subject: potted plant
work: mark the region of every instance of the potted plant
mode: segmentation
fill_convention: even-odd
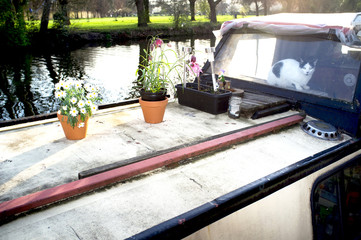
[[[218,89],[214,92],[214,86],[208,86],[200,84],[200,74],[202,71],[199,65],[196,61],[196,57],[192,56],[187,69],[188,69],[189,73],[197,78],[197,83],[186,83],[186,87],[182,84],[178,84],[175,86],[177,90],[177,95],[179,104],[194,108],[203,111],[213,114],[218,114],[227,112],[229,99],[232,93],[230,91],[222,89]]]
[[[77,140],[85,138],[86,136],[88,124],[88,120],[92,115],[97,108],[95,104],[96,101],[100,101],[99,92],[98,88],[89,84],[84,84],[84,82],[80,80],[72,81],[74,80],[69,80],[65,81],[61,80],[59,83],[55,84],[55,95],[56,99],[60,102],[60,107],[57,113],[58,118],[61,123],[64,132],[67,139],[73,140]]]
[[[145,121],[149,123],[158,123],[162,122],[166,106],[168,102],[168,98],[166,96],[168,85],[173,85],[172,78],[174,78],[174,74],[178,74],[178,67],[180,67],[180,60],[176,52],[170,48],[170,44],[165,44],[163,40],[157,37],[152,37],[149,41],[147,49],[143,49],[144,53],[142,61],[137,69],[136,74],[141,84],[139,103],[140,103]]]

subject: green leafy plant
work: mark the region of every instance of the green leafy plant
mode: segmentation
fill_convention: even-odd
[[[68,122],[73,128],[77,125],[78,121],[77,117],[80,115],[81,122],[83,122],[89,117],[91,117],[94,112],[97,108],[96,102],[101,100],[99,94],[99,90],[97,87],[87,83],[84,85],[84,81],[78,80],[75,81],[71,80],[63,81],[62,79],[59,83],[55,84],[55,97],[60,103],[60,108],[58,112],[59,114],[64,115],[68,117]],[[85,126],[80,123],[77,127],[81,127]]]
[[[163,91],[165,92],[169,84],[173,85],[172,79],[176,77],[180,78],[180,74],[181,60],[178,55],[174,50],[170,48],[170,43],[165,44],[163,40],[157,37],[152,37],[149,41],[147,49],[143,49],[142,61],[137,70],[135,75],[138,75],[138,80],[142,82],[142,87],[145,91],[154,93]],[[172,74],[174,72],[176,76]]]

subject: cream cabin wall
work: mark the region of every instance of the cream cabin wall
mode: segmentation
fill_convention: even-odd
[[[306,240],[313,239],[312,215],[311,210],[311,190],[316,179],[322,175],[330,171],[360,154],[361,150],[358,151],[312,174],[262,199],[204,228],[185,238],[187,240],[201,240],[210,239],[214,240],[218,239],[237,240],[243,239],[252,240],[266,239],[271,240]]]

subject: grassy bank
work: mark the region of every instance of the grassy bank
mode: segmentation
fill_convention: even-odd
[[[213,30],[219,29],[222,23],[233,18],[231,15],[218,15],[218,24],[211,24],[208,18],[201,16],[196,16],[196,21],[188,21],[176,29],[170,16],[151,16],[149,26],[141,29],[137,25],[137,17],[98,18],[86,19],[71,19],[71,25],[64,30],[59,31],[53,28],[53,21],[49,21],[49,31],[46,35],[34,34],[32,41],[32,47],[38,48],[51,47],[49,48],[68,47],[77,47],[84,44],[94,42],[104,44],[114,44],[132,40],[144,39],[148,37],[157,35],[161,37],[172,38],[211,35]]]
[[[112,31],[131,30],[135,30],[139,29],[137,25],[137,17],[118,17],[116,18],[103,18],[81,19],[71,19],[71,24],[70,29],[77,31],[94,31],[101,32]],[[158,29],[169,28],[173,28],[174,24],[170,16],[151,16],[150,19],[151,22],[148,24],[148,28]],[[186,28],[192,28],[206,24],[210,24],[209,19],[204,16],[197,16],[196,21],[192,21],[186,22],[183,27]],[[229,15],[221,15],[217,16],[218,24],[215,24],[218,26],[225,21],[233,19],[233,16]],[[52,27],[52,22],[50,22],[50,27]]]

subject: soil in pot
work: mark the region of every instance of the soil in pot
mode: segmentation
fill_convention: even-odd
[[[154,92],[145,91],[143,88],[140,92],[141,98],[142,100],[147,101],[162,101],[166,99],[166,95],[167,91],[163,89],[161,91],[153,93]]]

